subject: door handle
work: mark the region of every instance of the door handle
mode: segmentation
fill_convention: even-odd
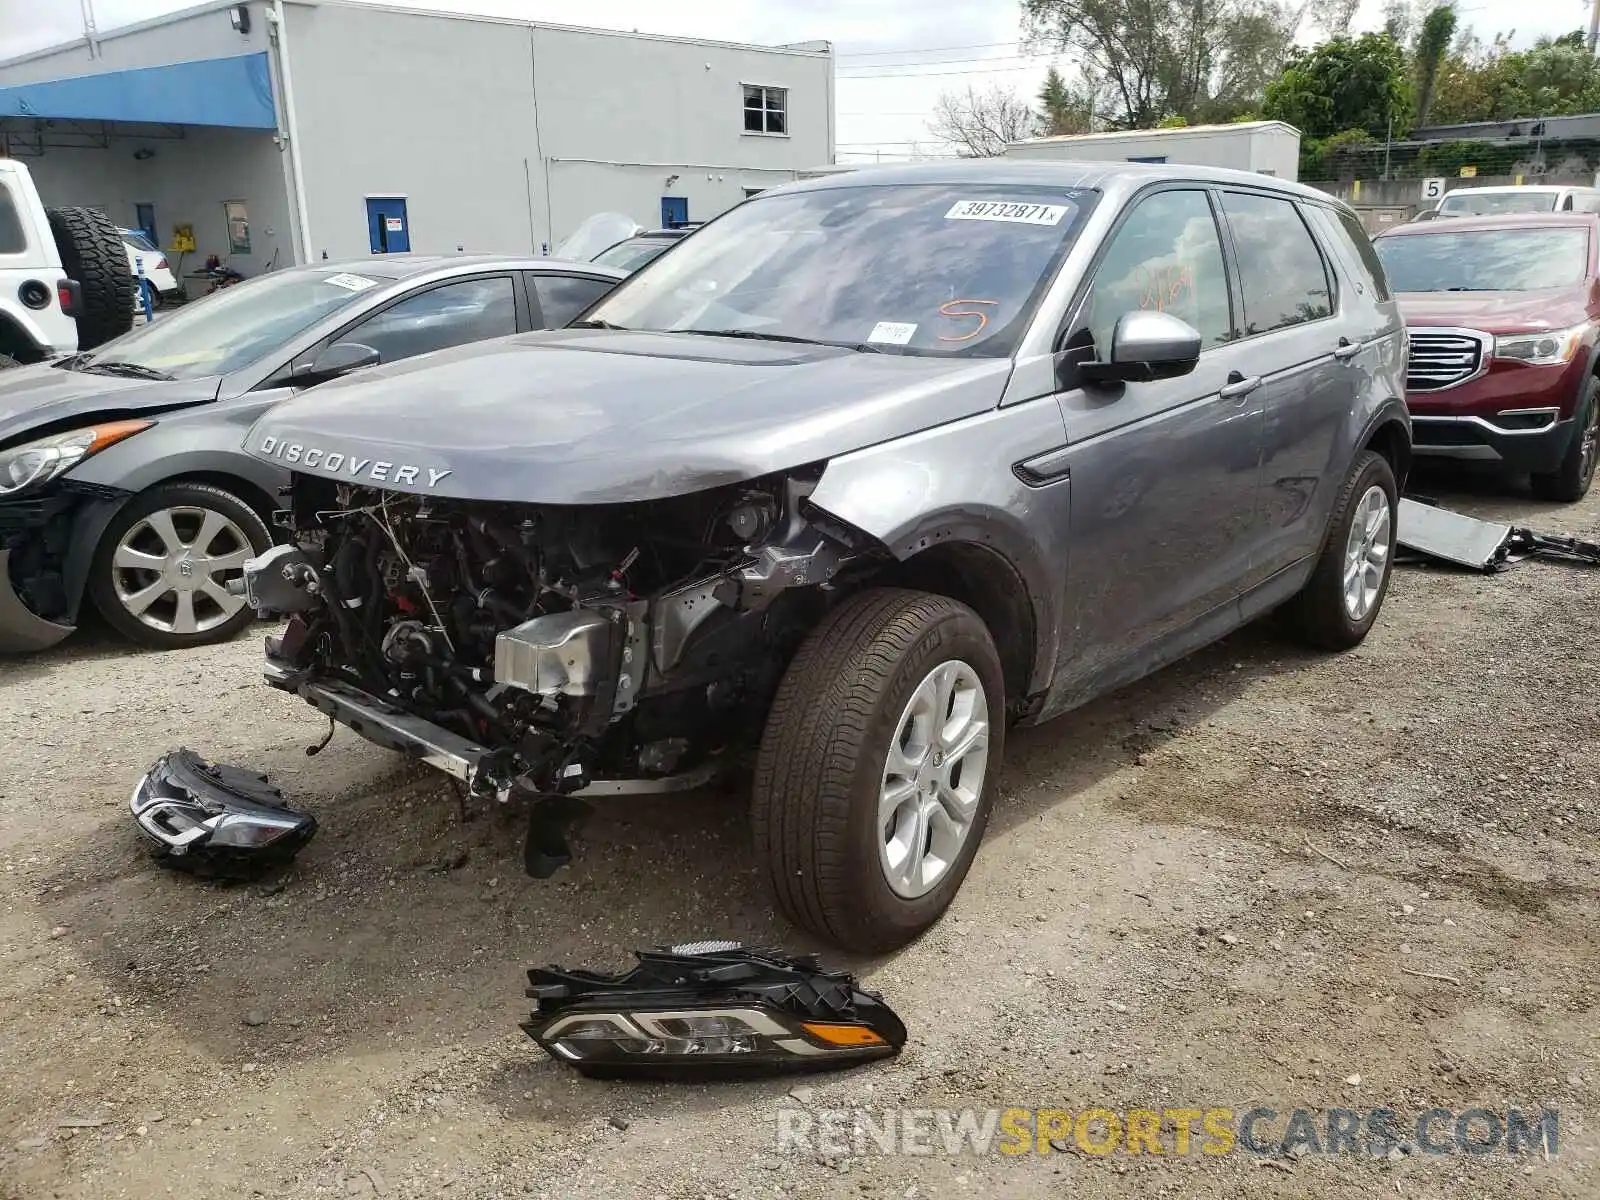
[[[1236,399],[1245,397],[1256,390],[1262,383],[1262,377],[1258,376],[1246,377],[1236,370],[1229,374],[1227,382],[1219,391],[1219,395],[1225,399]]]
[[[1357,356],[1364,348],[1361,342],[1353,343],[1341,336],[1338,346],[1333,352],[1335,358],[1342,361],[1348,361]]]

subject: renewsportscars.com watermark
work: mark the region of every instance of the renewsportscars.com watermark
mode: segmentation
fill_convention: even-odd
[[[776,1147],[781,1153],[802,1152],[834,1157],[853,1155],[1019,1155],[1071,1151],[1094,1155],[1217,1156],[1242,1153],[1264,1156],[1341,1155],[1387,1156],[1395,1152],[1437,1156],[1538,1155],[1550,1160],[1558,1153],[1559,1110],[1430,1109],[1409,1115],[1387,1108],[1278,1109],[1259,1105],[1248,1109],[1164,1107],[1160,1109],[1092,1107],[1074,1112],[1058,1108],[954,1109],[814,1109],[786,1107],[777,1112]]]

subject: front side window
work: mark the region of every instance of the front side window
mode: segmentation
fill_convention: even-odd
[[[786,106],[788,89],[764,86],[744,85],[744,131],[750,133],[787,134]]]
[[[27,240],[22,226],[20,214],[9,187],[4,181],[0,181],[0,254],[17,254],[25,252],[27,248]]]
[[[1324,259],[1296,205],[1290,200],[1261,194],[1224,192],[1221,203],[1233,235],[1241,284],[1244,332],[1248,337],[1331,316],[1332,292]]]
[[[762,195],[738,205],[623,282],[581,321],[628,329],[832,344],[913,355],[1004,356],[1010,354],[1098,195],[1093,190],[1055,186],[960,183],[872,185],[832,183],[810,190]]]
[[[62,361],[73,369],[90,369],[112,363],[180,379],[193,379],[236,371],[250,366],[327,317],[362,302],[393,281],[389,277],[320,269],[296,269],[269,273],[202,297],[147,325],[140,326],[89,353]]]
[[[543,274],[536,277],[536,289],[545,327],[555,329],[566,325],[614,286],[611,281],[586,277]]]
[[[1583,228],[1453,230],[1447,223],[1423,233],[1385,236],[1374,243],[1395,292],[1491,291],[1519,291],[1575,286],[1587,276],[1589,260],[1589,231]]]
[[[1093,339],[1096,357],[1107,360],[1116,323],[1125,314],[1141,311],[1162,311],[1187,322],[1200,333],[1207,348],[1231,341],[1232,329],[1229,292],[1220,238],[1207,193],[1199,190],[1161,191],[1140,201],[1109,241],[1087,297],[1083,321]]]
[[[339,342],[354,342],[375,348],[386,363],[420,354],[516,333],[516,310],[513,283],[509,276],[496,276],[445,284],[407,297],[339,336]]]

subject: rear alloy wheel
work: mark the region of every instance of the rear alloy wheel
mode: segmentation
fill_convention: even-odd
[[[1381,455],[1367,450],[1358,459],[1339,493],[1321,555],[1306,587],[1283,608],[1288,627],[1299,640],[1319,649],[1342,652],[1360,644],[1376,621],[1389,585],[1397,535],[1398,491],[1392,467]]]
[[[241,500],[224,490],[201,484],[160,485],[138,497],[112,520],[95,555],[90,596],[110,624],[133,640],[161,650],[210,644],[232,638],[254,618],[243,596],[232,594],[227,585],[242,576],[244,562],[271,547],[270,533],[259,515]]]
[[[939,919],[963,882],[983,837],[1005,744],[1004,683],[996,647],[980,617],[955,600],[916,591],[873,588],[842,601],[807,638],[790,665],[772,705],[757,761],[752,798],[753,839],[778,906],[794,924],[852,951],[882,952],[906,945]]]
[[[1592,375],[1586,379],[1584,392],[1577,409],[1575,428],[1567,451],[1557,471],[1530,475],[1532,496],[1543,501],[1572,503],[1583,499],[1591,487],[1600,455],[1600,379]]]

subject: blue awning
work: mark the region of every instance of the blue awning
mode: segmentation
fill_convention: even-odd
[[[4,87],[0,87],[0,117],[13,117],[273,129],[277,128],[267,52],[240,56],[192,61]]]

